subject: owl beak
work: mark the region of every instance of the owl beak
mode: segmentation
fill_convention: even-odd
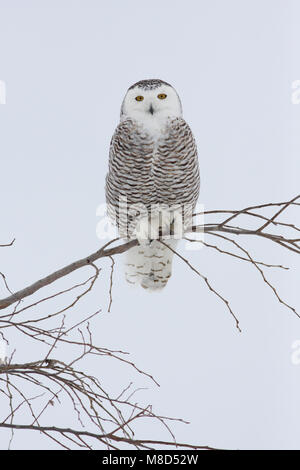
[[[153,115],[154,114],[154,110],[152,104],[151,104],[149,108],[149,112]]]

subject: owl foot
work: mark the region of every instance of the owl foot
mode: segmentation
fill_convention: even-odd
[[[170,239],[181,239],[183,236],[183,225],[181,212],[169,212],[165,211],[160,213],[159,224],[160,234],[160,238],[167,240]]]
[[[143,217],[138,220],[135,230],[134,235],[138,241],[140,245],[146,246],[150,244],[152,240],[156,240],[161,239],[166,240],[171,239],[182,239],[184,232],[181,212],[162,211],[157,214],[153,215],[152,213],[150,220],[148,217]]]
[[[137,223],[134,234],[139,243],[139,245],[146,246],[150,244],[151,240],[149,237],[149,222],[148,217],[142,217]]]

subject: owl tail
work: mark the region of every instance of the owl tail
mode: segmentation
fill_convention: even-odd
[[[139,245],[130,249],[126,254],[125,269],[125,275],[126,279],[130,284],[135,285],[140,284],[142,287],[151,291],[157,291],[163,289],[171,276],[172,270],[172,262],[174,254],[168,247],[156,240],[153,240],[150,245],[143,246]],[[178,243],[178,240],[171,239],[164,242],[174,250],[175,250]]]

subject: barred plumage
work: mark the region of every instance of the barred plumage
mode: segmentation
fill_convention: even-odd
[[[110,145],[109,170],[106,180],[106,195],[109,215],[118,227],[120,235],[124,238],[138,238],[141,245],[129,250],[126,266],[126,279],[133,284],[139,283],[146,288],[156,289],[164,287],[170,277],[173,252],[156,239],[162,234],[167,235],[166,230],[167,224],[174,237],[180,219],[185,225],[190,223],[190,218],[199,194],[199,174],[196,144],[190,128],[181,116],[181,103],[176,91],[168,84],[159,80],[144,80],[130,87],[122,104],[121,121],[117,127]],[[176,239],[166,239],[170,247],[174,250],[177,243]],[[142,105],[134,101],[142,91]],[[150,231],[145,237],[145,220]],[[151,211],[153,216],[148,224]],[[158,99],[159,95],[167,97]],[[184,206],[183,218],[181,211]],[[157,222],[152,222],[157,216]]]

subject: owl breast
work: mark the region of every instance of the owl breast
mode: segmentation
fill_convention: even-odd
[[[150,126],[145,123],[139,123],[130,119],[126,119],[119,124],[112,139],[110,148],[109,171],[106,180],[106,197],[108,205],[108,213],[117,224],[121,232],[125,228],[128,234],[128,226],[134,227],[134,221],[139,215],[143,208],[148,211],[154,206],[161,205],[167,206],[182,205],[190,205],[192,210],[197,200],[199,192],[199,178],[198,161],[196,145],[191,131],[187,123],[181,118],[175,118]],[[131,214],[127,217],[130,206],[133,210]]]

